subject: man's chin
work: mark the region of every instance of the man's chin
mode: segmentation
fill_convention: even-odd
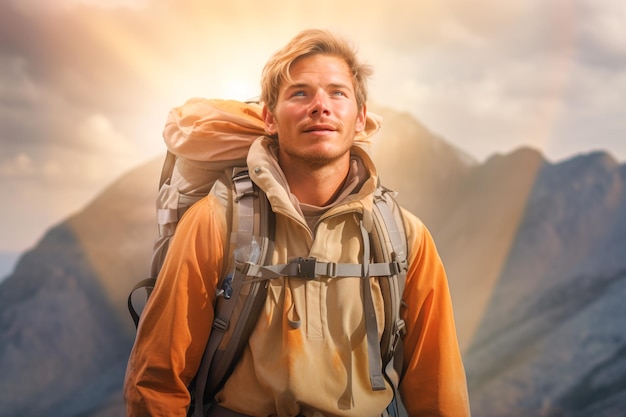
[[[323,167],[334,163],[348,154],[349,156],[349,149],[347,152],[342,150],[332,149],[325,149],[313,148],[311,149],[299,149],[295,152],[289,152],[288,154],[292,160],[296,160],[302,164],[307,165],[313,168]]]

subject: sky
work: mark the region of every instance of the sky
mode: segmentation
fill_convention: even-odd
[[[370,83],[370,102],[409,112],[435,134],[481,161],[496,153],[508,153],[521,146],[535,146],[553,163],[594,150],[607,150],[620,162],[626,161],[626,23],[626,2],[619,0],[459,0],[369,1],[229,0],[0,0],[0,189],[3,195],[0,211],[0,253],[19,253],[35,245],[46,230],[80,209],[124,172],[164,152],[161,133],[168,110],[192,97],[247,99],[258,97],[261,70],[268,57],[302,29],[313,27],[330,29],[351,40],[375,71]]]

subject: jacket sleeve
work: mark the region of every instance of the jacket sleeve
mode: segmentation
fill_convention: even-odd
[[[187,386],[194,376],[199,366],[211,328],[215,290],[222,267],[224,224],[219,219],[224,219],[224,208],[209,197],[199,201],[187,211],[179,223],[154,289],[142,314],[126,372],[124,392],[128,417],[141,416],[185,416],[190,399]]]
[[[451,299],[445,271],[431,235],[424,225],[411,214],[405,213],[407,232],[409,243],[409,268],[403,297],[404,307],[401,313],[406,323],[407,332],[404,337],[404,377],[400,386],[401,396],[410,417],[430,416],[451,417],[465,417],[470,415],[466,378],[457,338]]]

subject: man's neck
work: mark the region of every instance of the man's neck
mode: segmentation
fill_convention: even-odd
[[[346,157],[332,163],[319,167],[303,164],[285,163],[282,160],[280,164],[288,183],[291,193],[302,203],[320,207],[326,206],[334,200],[341,189],[348,175],[350,163],[349,154]]]

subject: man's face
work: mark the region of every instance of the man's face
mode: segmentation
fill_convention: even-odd
[[[365,125],[365,108],[358,110],[351,74],[348,66],[341,58],[319,54],[297,59],[290,68],[291,81],[285,80],[280,87],[277,102],[272,114],[265,108],[264,113],[267,133],[271,135],[278,134],[280,163],[303,163],[315,166],[323,166],[344,157],[349,159],[349,152],[355,135],[363,130]]]

